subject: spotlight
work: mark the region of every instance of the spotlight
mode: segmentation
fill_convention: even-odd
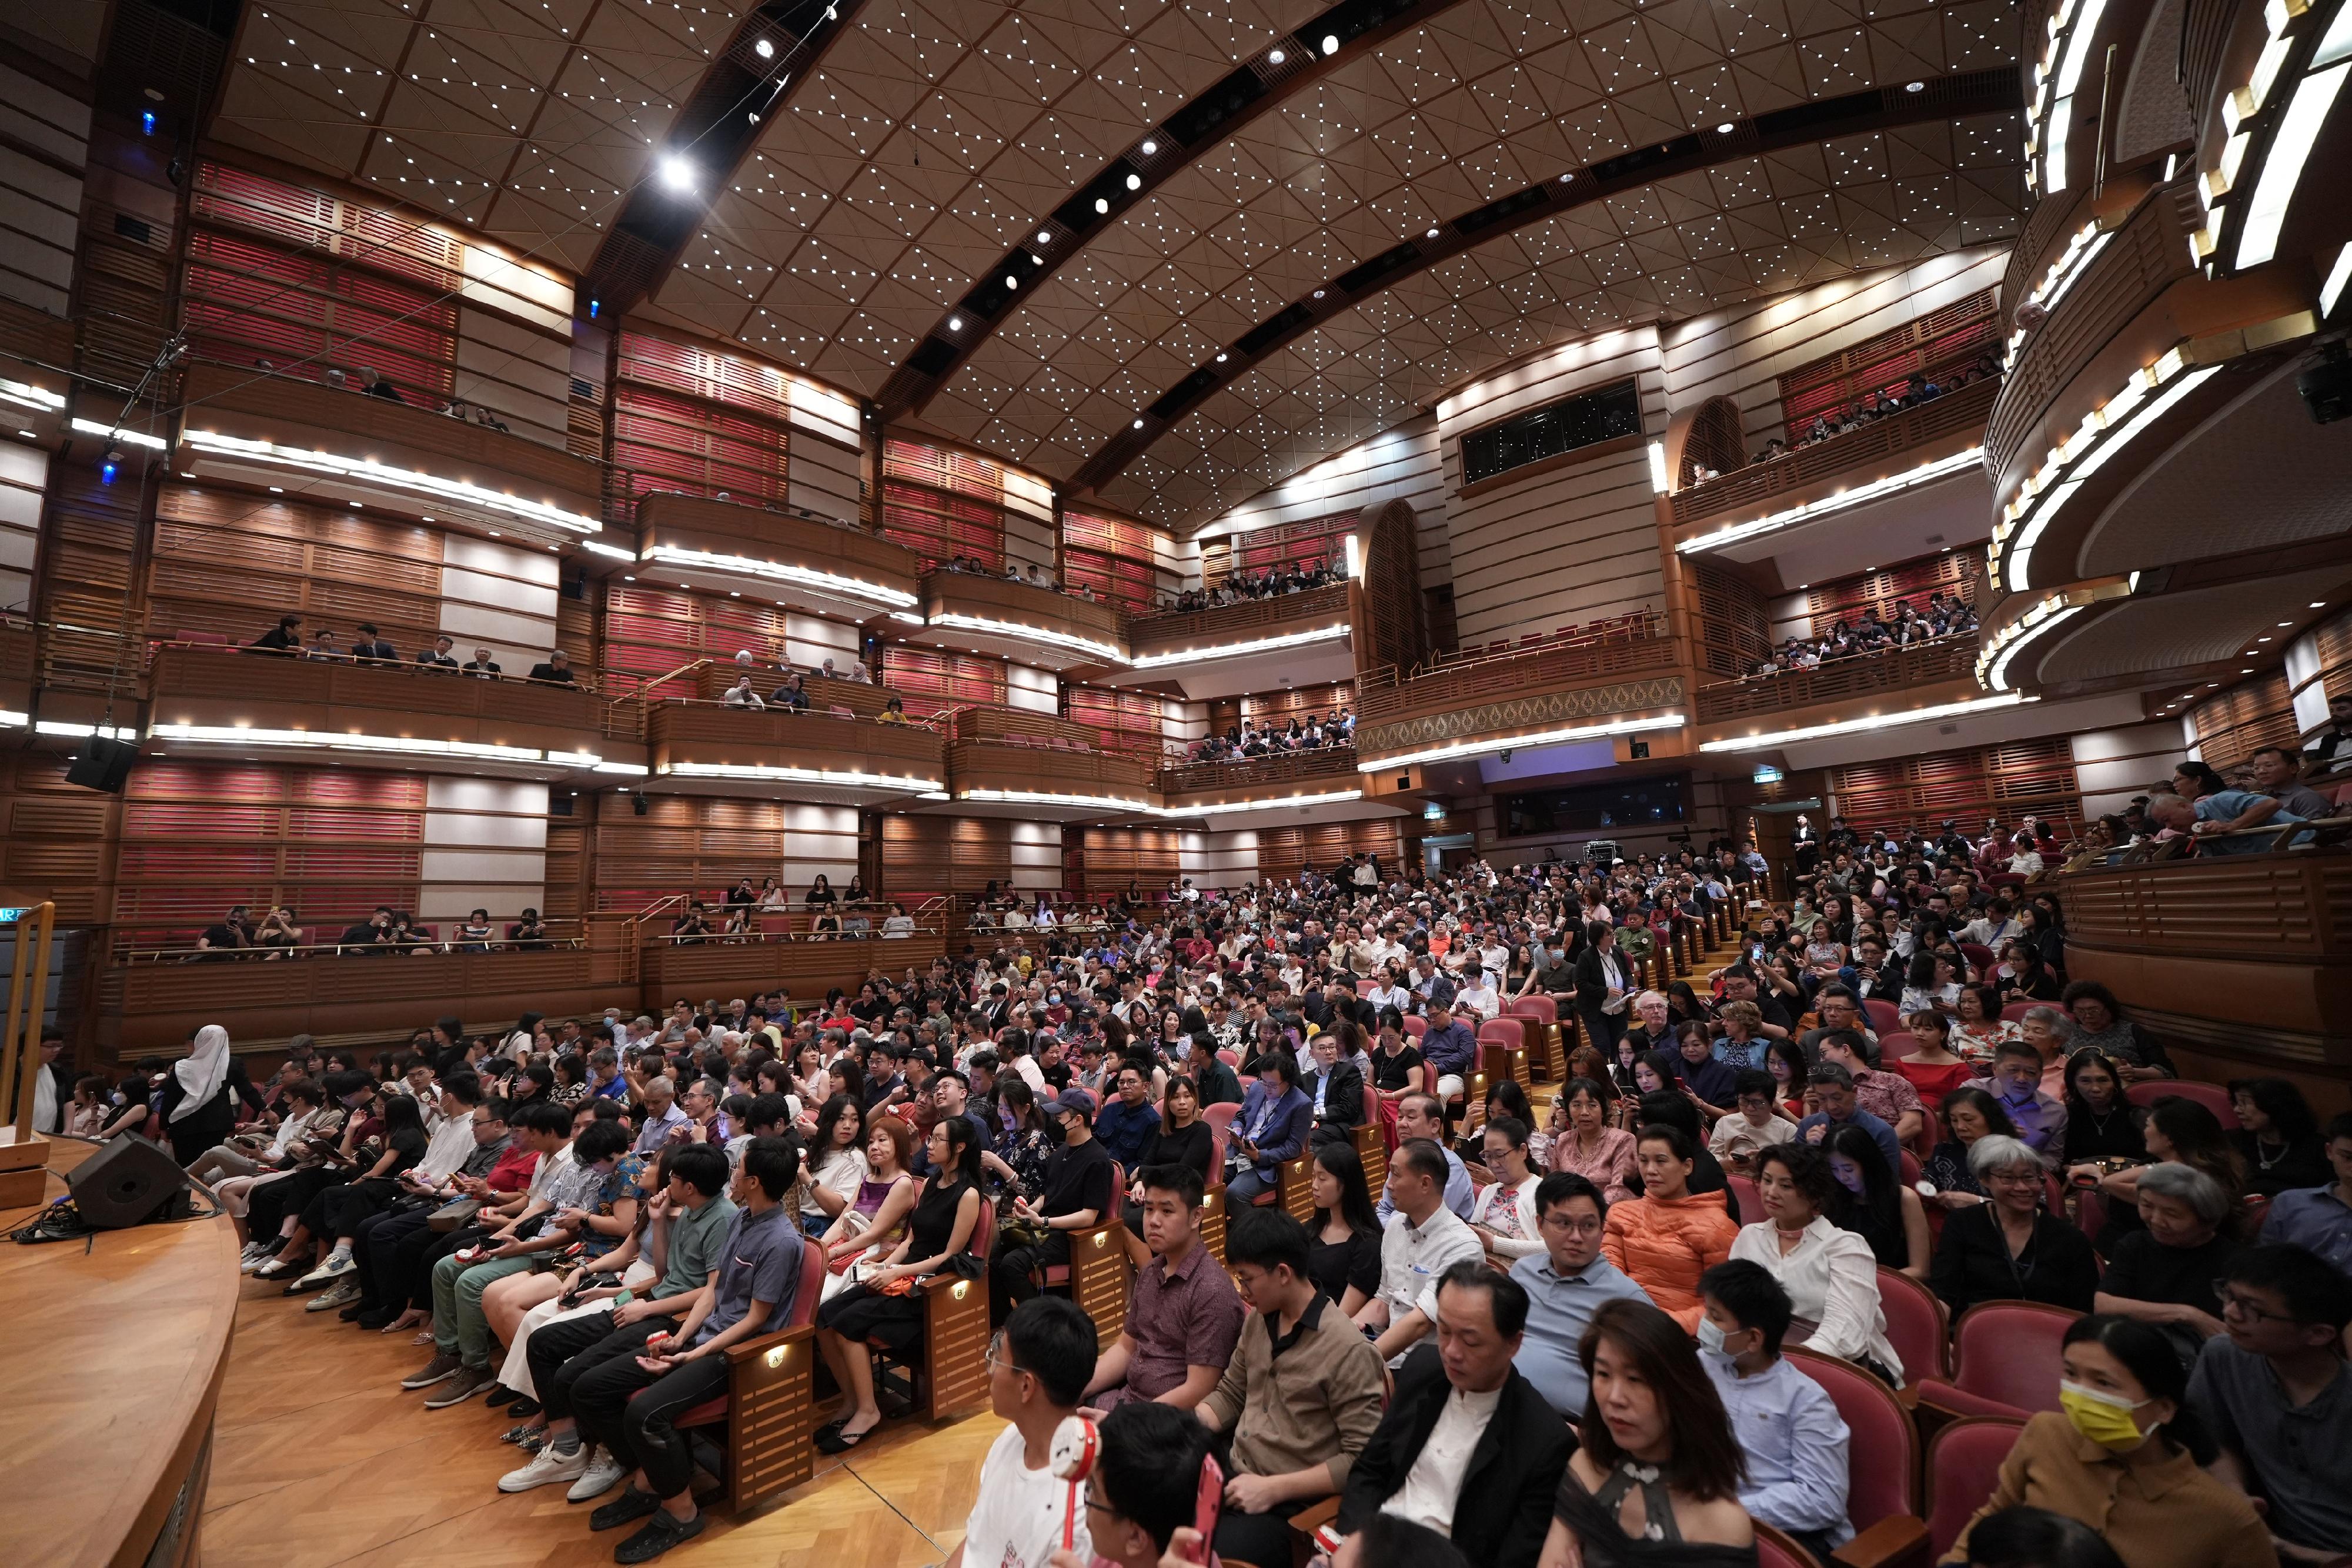
[[[110,446],[102,459],[100,467],[100,476],[102,484],[110,486],[115,483],[121,473],[126,457],[119,446]]]
[[[1335,34],[1326,34],[1322,40],[1322,50],[1326,57],[1336,55],[1339,46],[1339,41]]]
[[[158,118],[153,110],[144,110],[142,114],[142,133],[149,136],[154,135]]]
[[[1269,52],[1268,60],[1271,65],[1279,66],[1286,62],[1286,53],[1281,49],[1277,48]]]
[[[688,159],[675,155],[666,155],[659,161],[658,171],[664,183],[676,193],[692,194],[696,188],[696,169]]]
[[[1139,191],[1141,184],[1140,175],[1131,172],[1126,176],[1126,187],[1129,192]]]
[[[1143,155],[1148,157],[1155,154],[1157,151],[1156,140],[1147,139],[1140,145],[1140,151]]]
[[[1727,135],[1731,133],[1734,129],[1734,122],[1721,122],[1716,128],[1717,134]]]
[[[775,51],[772,41],[764,37],[756,41],[754,47],[756,53],[762,59],[772,58]]]

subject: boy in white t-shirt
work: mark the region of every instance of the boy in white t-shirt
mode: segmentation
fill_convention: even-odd
[[[1072,1529],[1070,1549],[1084,1562],[1091,1558],[1092,1545],[1082,1501],[1073,1508],[1073,1484],[1053,1475],[1049,1456],[1054,1435],[1062,1421],[1075,1414],[1094,1375],[1098,1348],[1096,1326],[1082,1310],[1065,1297],[1039,1296],[1019,1304],[992,1342],[988,1354],[992,1410],[1009,1423],[985,1457],[964,1537],[942,1568],[1045,1568],[1054,1554],[1065,1550],[1066,1521]]]

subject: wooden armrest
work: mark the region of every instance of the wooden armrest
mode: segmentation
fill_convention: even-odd
[[[1335,1521],[1340,1506],[1340,1498],[1337,1493],[1308,1505],[1292,1516],[1289,1521],[1293,1529],[1302,1534],[1311,1536],[1314,1531],[1322,1526]]]
[[[1846,1568],[1880,1568],[1907,1560],[1915,1553],[1923,1552],[1930,1542],[1927,1522],[1912,1515],[1890,1515],[1859,1534],[1832,1553],[1832,1563]]]
[[[772,1333],[752,1337],[730,1346],[725,1353],[730,1367],[742,1364],[780,1346],[795,1342],[813,1339],[815,1331],[813,1325],[803,1324]]]

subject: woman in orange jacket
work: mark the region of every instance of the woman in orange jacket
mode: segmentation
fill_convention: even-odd
[[[1645,1195],[1612,1204],[1608,1211],[1601,1248],[1609,1261],[1636,1282],[1687,1332],[1694,1332],[1704,1312],[1696,1284],[1705,1270],[1727,1260],[1738,1228],[1727,1212],[1721,1194],[1691,1195],[1687,1189],[1696,1152],[1683,1130],[1664,1124],[1642,1127],[1637,1137],[1636,1161]]]

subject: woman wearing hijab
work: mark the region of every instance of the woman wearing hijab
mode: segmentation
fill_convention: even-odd
[[[189,1055],[176,1063],[163,1083],[160,1109],[175,1159],[184,1167],[226,1139],[233,1131],[239,1102],[249,1103],[257,1112],[261,1108],[242,1065],[231,1054],[228,1034],[220,1025],[205,1025],[194,1035]]]

